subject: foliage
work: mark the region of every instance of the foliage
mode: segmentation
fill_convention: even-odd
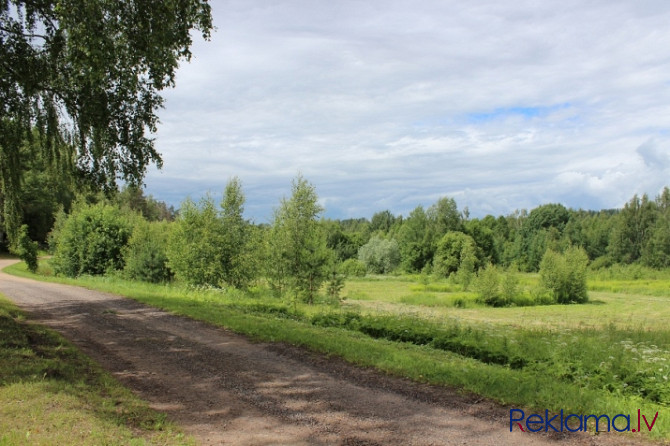
[[[317,219],[323,210],[318,203],[318,198],[314,187],[300,175],[292,182],[292,194],[290,199],[282,199],[280,206],[275,212],[269,242],[268,277],[276,290],[283,292],[289,289],[294,292],[294,296],[301,297],[308,303],[313,303],[316,294],[327,275],[328,265],[332,260],[332,252],[327,248],[325,231]]]
[[[667,212],[658,217],[653,227],[652,227],[648,238],[642,249],[640,261],[644,264],[651,267],[660,269],[670,267],[670,216]]]
[[[530,212],[524,226],[527,231],[531,233],[536,232],[542,229],[555,228],[560,232],[562,232],[570,217],[569,211],[561,204],[545,204],[537,207]]]
[[[389,232],[395,223],[396,223],[397,219],[389,210],[383,210],[385,211],[376,212],[372,217],[370,221],[370,232],[380,232],[385,234]]]
[[[39,137],[38,131],[33,131],[32,139],[23,143],[20,149],[20,164],[21,190],[16,192],[19,201],[20,215],[23,222],[28,225],[28,233],[32,239],[40,243],[45,243],[48,232],[52,229],[55,215],[60,207],[69,210],[73,200],[76,180],[74,176],[74,168],[72,160],[63,160],[59,163],[55,162],[40,150],[38,141]]]
[[[359,249],[365,242],[366,236],[359,232],[348,232],[343,229],[341,222],[329,220],[323,222],[327,235],[327,247],[335,252],[337,260],[342,261],[356,258]]]
[[[219,218],[213,198],[207,194],[197,204],[188,198],[182,202],[179,215],[170,234],[167,252],[169,268],[173,271],[177,279],[186,283],[194,285],[200,285],[221,286],[223,281],[222,261],[223,251],[223,227]]]
[[[510,266],[503,275],[501,286],[501,292],[502,300],[507,303],[513,303],[519,305],[522,303],[520,298],[519,300],[520,292],[520,281],[516,269]]]
[[[441,238],[437,245],[434,261],[434,273],[443,277],[447,277],[457,272],[462,265],[470,272],[474,271],[476,263],[474,258],[476,246],[474,240],[470,236],[458,231],[450,231]]]
[[[433,234],[429,224],[428,217],[422,206],[417,206],[403,222],[398,231],[397,238],[400,250],[402,267],[405,271],[410,273],[423,271],[421,270],[432,261],[435,251],[433,240]]]
[[[30,239],[28,232],[28,226],[24,224],[20,228],[17,242],[14,251],[19,257],[23,261],[25,262],[29,271],[36,272],[38,267],[38,244]]]
[[[426,213],[429,223],[432,227],[432,231],[435,237],[441,237],[449,231],[461,231],[463,226],[462,221],[462,217],[458,210],[456,202],[453,198],[441,197],[436,203],[429,207]]]
[[[339,302],[340,298],[340,294],[345,284],[345,280],[346,276],[338,271],[337,269],[333,268],[328,274],[326,284],[326,293],[329,298],[335,301]]]
[[[477,293],[477,301],[484,304],[497,307],[504,306],[508,303],[501,293],[500,286],[500,274],[497,267],[491,264],[489,264],[478,271],[475,283],[475,289]]]
[[[460,255],[460,262],[458,270],[455,276],[455,280],[462,285],[464,290],[467,291],[475,273],[475,268],[477,263],[477,259],[472,245],[465,244],[462,249]]]
[[[244,288],[250,283],[255,273],[252,257],[257,254],[251,247],[251,234],[249,225],[242,217],[245,199],[240,182],[236,177],[227,183],[219,212],[213,198],[208,195],[202,198],[198,204],[189,199],[185,200],[182,204],[179,215],[170,236],[167,251],[169,267],[173,270],[177,279],[193,285],[221,287],[226,284],[238,288]]]
[[[360,248],[358,254],[358,260],[365,265],[367,272],[375,274],[386,274],[391,272],[396,269],[400,262],[400,253],[397,241],[394,239],[387,240],[377,236],[373,236],[368,243]]]
[[[255,276],[252,257],[258,253],[251,249],[250,225],[243,217],[245,198],[240,180],[235,176],[227,183],[221,205],[221,222],[223,226],[223,235],[222,278],[225,283],[237,288],[245,288]]]
[[[192,29],[198,29],[206,39],[212,29],[211,8],[207,1],[155,2],[151,1],[119,2],[89,1],[84,4],[79,2],[31,1],[12,0],[0,2],[0,161],[0,176],[6,227],[12,237],[18,228],[21,175],[19,151],[22,144],[33,137],[33,128],[37,126],[39,147],[46,157],[58,164],[62,160],[76,161],[77,170],[93,184],[112,189],[118,176],[132,183],[139,183],[150,163],[162,164],[160,155],[156,152],[151,134],[157,131],[157,110],[164,104],[159,92],[175,84],[175,74],[181,60],[191,58]]]
[[[641,197],[635,196],[626,204],[621,212],[618,216],[610,238],[609,250],[615,261],[625,263],[631,263],[640,259],[644,246],[648,241],[655,223],[657,216],[655,203],[649,199],[646,194]]]
[[[499,249],[496,245],[496,237],[497,220],[490,215],[481,220],[476,219],[468,220],[465,224],[464,232],[468,235],[472,237],[476,247],[478,263],[498,263],[500,259]]]
[[[576,303],[583,303],[588,300],[587,287],[587,274],[588,256],[582,248],[569,247],[563,255],[549,249],[545,254],[540,265],[540,273],[541,285],[552,293],[553,298],[556,302],[561,304]]]
[[[137,219],[133,231],[123,252],[123,257],[125,262],[124,273],[128,278],[155,283],[168,282],[174,275],[168,266],[167,250],[170,226],[165,222],[148,222],[143,219]]]
[[[124,265],[123,252],[132,231],[133,222],[134,218],[121,212],[118,208],[104,203],[89,205],[79,203],[74,207],[70,215],[63,214],[64,222],[57,223],[58,231],[50,238],[56,244],[52,261],[57,274],[62,274],[70,277],[74,277],[84,274],[99,275],[109,271],[122,269]]]
[[[347,259],[339,265],[338,271],[348,277],[361,277],[365,276],[367,269],[364,263],[357,259]]]
[[[475,290],[477,293],[477,302],[494,307],[500,307],[513,305],[522,306],[533,305],[537,303],[531,299],[523,297],[520,290],[519,279],[517,273],[513,268],[509,268],[503,272],[499,267],[489,263],[483,268],[478,271],[475,281]]]

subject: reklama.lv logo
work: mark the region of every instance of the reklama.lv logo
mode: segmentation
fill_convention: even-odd
[[[589,428],[589,421],[594,421],[590,424],[595,432],[604,432],[606,427],[608,433],[612,429],[618,432],[640,432],[644,426],[651,432],[658,417],[658,411],[654,416],[650,424],[646,415],[642,414],[640,409],[637,410],[637,420],[634,415],[618,414],[611,417],[605,414],[601,415],[587,415],[569,414],[565,416],[563,410],[551,417],[549,411],[545,410],[544,416],[537,414],[531,414],[526,418],[524,410],[519,409],[510,409],[510,433],[515,427],[524,432],[552,432],[587,432]],[[631,418],[634,422],[631,427]]]

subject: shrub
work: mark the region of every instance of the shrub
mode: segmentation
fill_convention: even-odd
[[[125,263],[124,272],[128,278],[155,283],[168,282],[172,277],[172,273],[167,264],[167,246],[170,225],[166,222],[150,222],[140,219],[135,226],[123,254]]]
[[[497,267],[489,263],[485,268],[480,269],[475,280],[475,289],[477,293],[476,301],[487,305],[496,307],[509,306],[530,306],[535,305],[541,302],[528,295],[520,290],[518,277],[516,268],[510,268],[503,272]],[[541,303],[552,303],[551,301],[547,302],[546,299]]]
[[[71,213],[58,227],[58,231],[52,235],[51,240],[56,245],[52,262],[56,273],[72,277],[84,274],[99,275],[111,270],[119,270],[123,268],[123,250],[131,234],[134,217],[124,214],[117,208],[107,204],[100,203],[93,205],[81,205],[75,206]]]
[[[496,307],[504,306],[508,303],[503,296],[500,290],[500,274],[497,267],[491,264],[489,264],[484,268],[478,271],[475,283],[475,288],[477,295],[477,302]]]
[[[38,260],[37,256],[38,250],[38,246],[37,242],[31,240],[28,234],[28,226],[24,224],[19,230],[17,243],[14,250],[21,260],[25,262],[30,272],[36,272],[38,267]]]
[[[367,244],[362,246],[359,250],[358,255],[359,260],[365,265],[368,272],[376,274],[386,274],[392,272],[400,263],[400,252],[398,244],[394,239],[387,240],[377,236],[373,236]]]
[[[347,259],[339,265],[338,271],[346,276],[351,277],[361,277],[365,276],[366,272],[366,268],[365,264],[360,261],[356,259]]]
[[[542,287],[550,291],[555,302],[563,304],[572,303],[585,303],[588,299],[586,277],[586,273],[588,262],[588,257],[585,251],[581,248],[569,247],[563,255],[549,249],[544,255],[540,265],[540,283]]]
[[[510,267],[505,272],[502,279],[501,290],[502,298],[507,302],[523,306],[528,305],[528,301],[521,297],[519,287],[519,278],[517,274],[517,270]]]
[[[224,273],[223,269],[224,241],[224,227],[219,217],[214,201],[210,196],[206,196],[197,204],[188,198],[182,203],[179,216],[173,229],[170,233],[167,252],[169,268],[173,271],[178,279],[188,284],[200,286],[223,286]]]
[[[332,300],[338,302],[340,301],[340,294],[345,284],[345,276],[337,271],[338,270],[333,269],[327,276],[326,287],[326,292],[328,297]]]

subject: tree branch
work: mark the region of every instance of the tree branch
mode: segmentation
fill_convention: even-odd
[[[29,38],[40,38],[46,40],[49,38],[48,36],[39,34],[34,34],[32,33],[28,34],[20,32],[18,32],[9,28],[4,27],[0,25],[0,31],[2,31],[16,35],[18,35]]]

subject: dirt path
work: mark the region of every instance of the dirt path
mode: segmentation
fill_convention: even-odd
[[[251,342],[242,336],[182,317],[177,317],[121,297],[76,287],[32,281],[0,273],[0,291],[30,313],[33,320],[58,330],[154,407],[164,412],[203,444],[248,445],[506,445],[556,444],[570,445],[631,444],[634,437],[618,434],[593,436],[576,434],[554,435],[509,432],[509,409],[472,396],[464,396],[451,390],[416,384],[351,366],[341,361],[309,353],[302,349],[283,345]],[[14,261],[0,259],[0,270]]]

